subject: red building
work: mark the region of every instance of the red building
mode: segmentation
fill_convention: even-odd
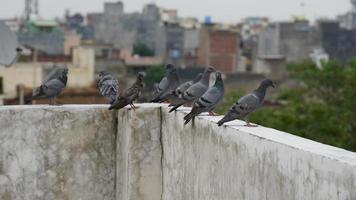
[[[224,28],[220,26],[212,24],[205,24],[201,26],[200,35],[200,39],[198,53],[198,66],[205,66],[210,65],[215,67],[219,70],[225,73],[232,73],[237,71],[238,65],[238,60],[240,53],[240,35],[236,29],[230,28]]]

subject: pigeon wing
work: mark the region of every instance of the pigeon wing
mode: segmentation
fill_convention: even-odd
[[[118,81],[114,79],[109,79],[111,80],[106,80],[101,82],[99,89],[102,95],[110,101],[114,101],[116,98],[118,94],[119,90],[119,86]]]
[[[261,103],[260,99],[255,95],[255,94],[251,93],[240,98],[236,104],[233,108],[234,109],[243,116],[245,116],[256,110],[260,105]]]
[[[42,87],[44,94],[48,97],[54,97],[58,95],[62,90],[65,86],[65,84],[61,81],[58,79],[53,79],[45,83]]]
[[[193,101],[201,97],[207,90],[207,86],[206,86],[200,82],[194,84],[186,90],[182,96],[183,101],[188,102]]]

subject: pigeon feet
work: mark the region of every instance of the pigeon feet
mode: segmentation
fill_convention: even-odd
[[[138,108],[140,107],[133,105],[135,104],[130,104],[131,107],[134,111]]]
[[[246,125],[243,126],[248,127],[259,127],[256,125],[254,125],[248,122],[247,121]]]
[[[218,114],[211,111],[207,113],[209,113],[209,116],[218,116]]]

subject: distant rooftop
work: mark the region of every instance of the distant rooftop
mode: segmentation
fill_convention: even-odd
[[[31,20],[30,23],[36,26],[42,27],[46,26],[44,27],[55,27],[59,25],[56,21],[52,20]]]

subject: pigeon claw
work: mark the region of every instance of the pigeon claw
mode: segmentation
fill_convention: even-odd
[[[259,127],[256,125],[254,125],[248,122],[249,123],[245,123],[247,124],[243,126],[247,127]]]
[[[134,111],[140,107],[136,106],[132,103],[130,105],[131,107]]]
[[[212,116],[218,116],[218,114],[211,111],[207,113],[210,113],[207,115]]]

